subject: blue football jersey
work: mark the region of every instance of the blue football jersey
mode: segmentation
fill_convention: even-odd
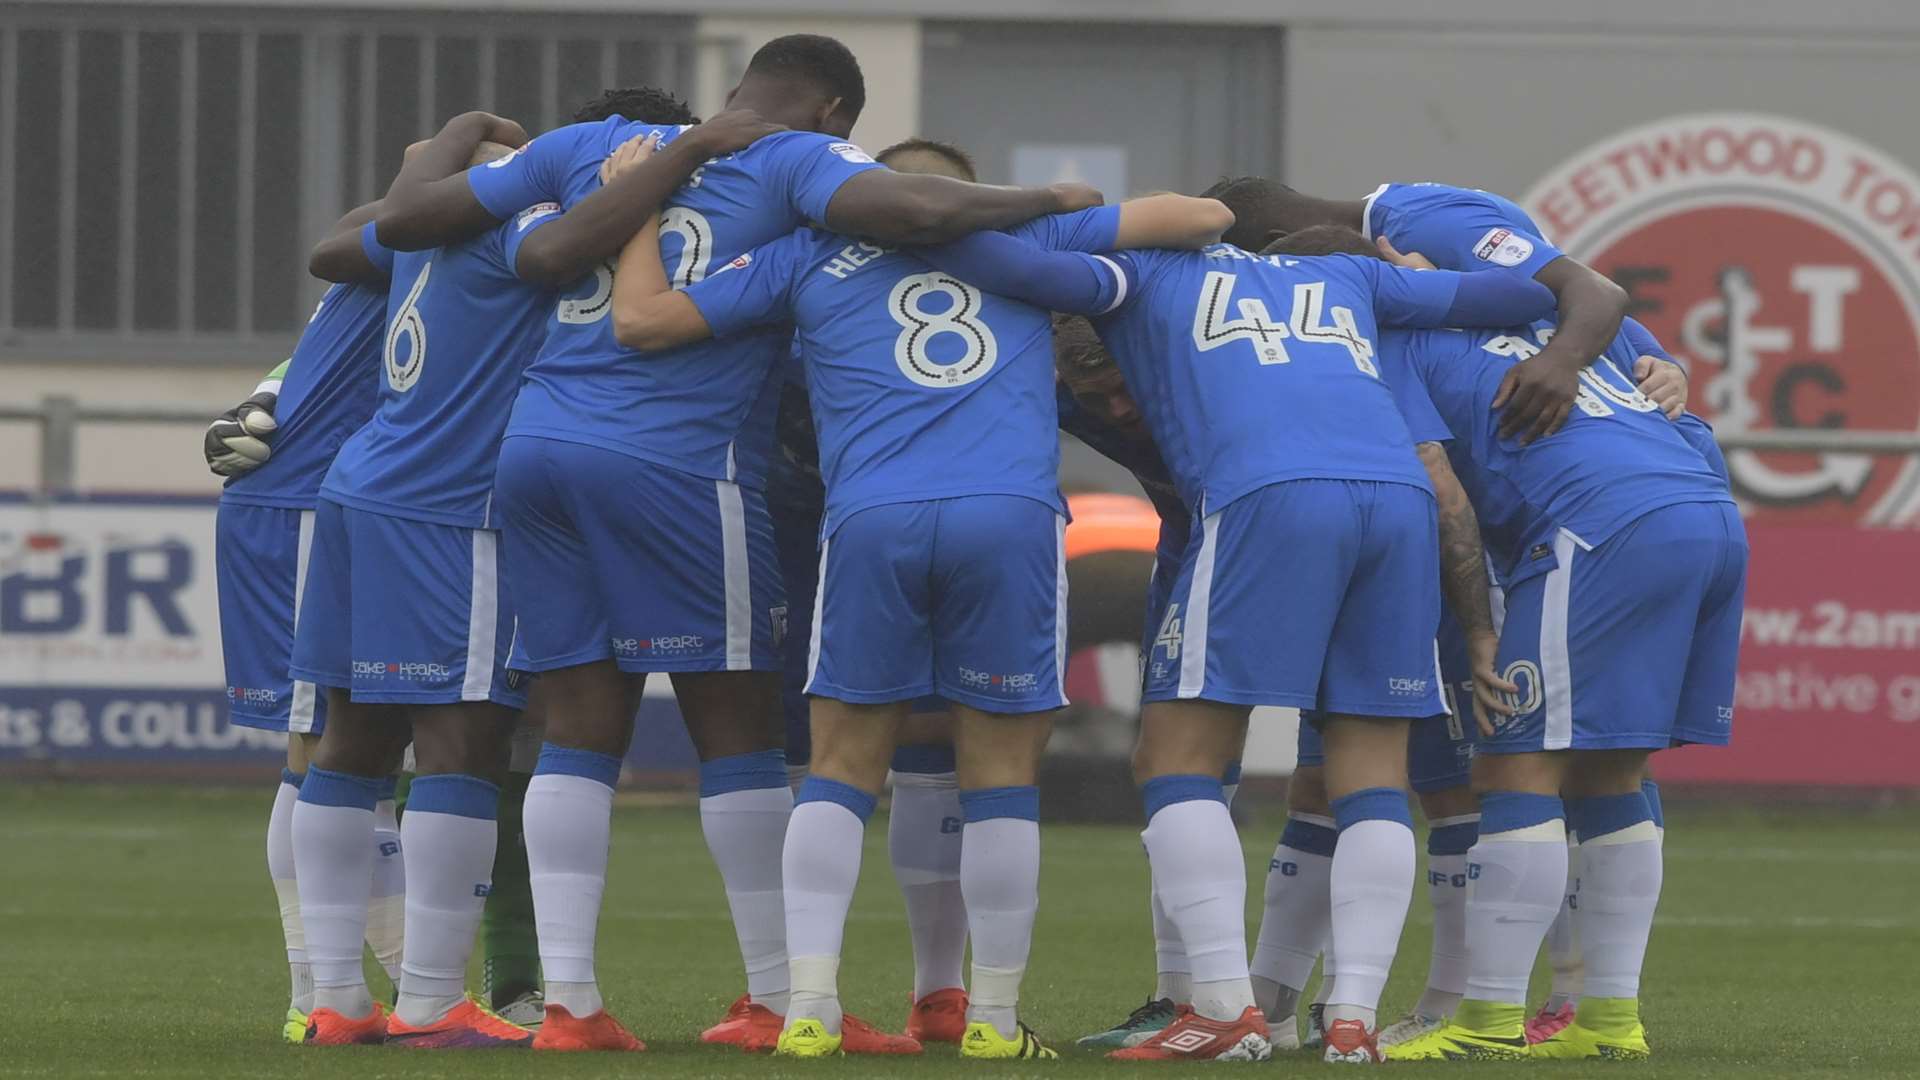
[[[326,291],[298,340],[284,375],[275,414],[278,430],[272,440],[272,456],[258,468],[226,481],[222,499],[238,504],[311,510],[334,458],[348,438],[370,419],[377,401],[376,380],[386,322],[388,291],[384,286],[336,284]],[[372,222],[361,229],[362,248],[374,265],[391,274],[395,254],[374,240]]]
[[[1530,276],[1563,254],[1544,237],[1535,223],[1516,203],[1491,192],[1431,183],[1383,184],[1366,198],[1362,232],[1370,240],[1385,235],[1400,252],[1420,252],[1439,268],[1465,272],[1489,269],[1513,269]]]
[[[465,528],[497,527],[492,511],[494,479],[500,444],[526,367],[545,339],[552,295],[521,281],[513,270],[518,247],[527,235],[560,212],[552,203],[530,207],[499,227],[456,245],[395,255],[379,406],[372,420],[341,449],[321,491],[330,499],[349,506],[405,518]]]
[[[508,432],[593,445],[709,478],[734,480],[750,487],[763,487],[772,438],[769,404],[765,396],[769,371],[788,347],[788,335],[778,327],[640,357],[617,344],[611,319],[612,265],[561,292],[545,347],[530,368]],[[848,178],[879,166],[856,146],[823,134],[792,131],[769,136],[738,153],[708,162],[666,203],[662,220],[662,255],[676,288],[694,284],[748,251],[790,233],[807,222],[823,220],[831,197]],[[468,171],[472,192],[491,213],[504,218],[530,205],[551,200],[568,208],[599,188],[598,169],[607,155],[632,136],[658,130],[668,142],[686,129],[631,123],[616,117],[600,123],[573,125],[545,133],[516,154]]]
[[[791,319],[804,363],[826,494],[823,536],[853,512],[876,505],[985,494],[1026,496],[1065,512],[1058,490],[1058,445],[1050,314],[1035,306],[986,292],[932,268],[913,254],[810,228],[750,251],[686,291],[717,337]],[[1068,232],[1059,242],[1110,247],[1118,219],[1112,207],[1033,222],[1033,230]]]
[[[1122,370],[1184,501],[1196,514],[1211,514],[1253,489],[1288,480],[1316,478],[1397,482],[1432,490],[1392,394],[1380,378],[1375,345],[1381,325],[1435,326],[1447,316],[1461,278],[1453,273],[1406,271],[1377,259],[1340,255],[1317,257],[1260,256],[1220,243],[1199,252],[1129,251],[1113,256],[1128,281],[1120,306],[1093,324]]]
[[[1539,353],[1554,330],[1549,322],[1504,330],[1389,332],[1381,350],[1382,372],[1412,429],[1449,431],[1449,459],[1474,505],[1499,579],[1507,586],[1552,567],[1552,538],[1562,528],[1585,548],[1602,544],[1627,524],[1660,507],[1689,502],[1731,502],[1725,484],[1626,374],[1636,354],[1625,333],[1617,336],[1608,351],[1585,370],[1570,418],[1560,432],[1527,445],[1497,436],[1498,414],[1490,407],[1508,367]]]

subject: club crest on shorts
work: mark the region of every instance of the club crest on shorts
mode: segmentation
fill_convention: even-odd
[[[783,645],[787,638],[789,626],[787,605],[779,605],[768,608],[768,612],[771,630],[771,642],[773,648],[778,649]]]
[[[1680,115],[1619,133],[1581,151],[1545,177],[1521,201],[1551,241],[1622,285],[1633,299],[1630,309],[1691,372],[1690,407],[1714,424],[1720,436],[1831,429],[1892,437],[1892,448],[1731,449],[1725,454],[1735,492],[1756,520],[1902,525],[1920,521],[1920,441],[1899,445],[1920,430],[1920,175],[1873,147],[1837,131],[1789,118],[1745,112]]]

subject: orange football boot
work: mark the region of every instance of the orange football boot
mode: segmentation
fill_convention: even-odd
[[[1188,1006],[1181,1006],[1178,1016],[1170,1025],[1139,1045],[1109,1052],[1106,1056],[1111,1060],[1130,1061],[1174,1060],[1224,1060],[1265,1061],[1272,1055],[1268,1026],[1260,1008],[1248,1006],[1235,1021],[1219,1021],[1203,1017]]]
[[[563,1006],[550,1003],[545,1006],[545,1019],[532,1044],[533,1049],[544,1051],[617,1051],[635,1052],[645,1050],[645,1044],[634,1036],[604,1009],[584,1018],[577,1018]]]
[[[420,1027],[405,1024],[396,1013],[390,1016],[387,1027],[388,1045],[438,1049],[525,1048],[533,1043],[534,1033],[504,1020],[469,997],[436,1023]]]
[[[917,1055],[923,1052],[922,1044],[911,1036],[887,1034],[868,1022],[847,1013],[842,1019],[842,1053],[850,1055]]]
[[[375,1002],[368,1015],[360,1018],[349,1018],[330,1008],[315,1008],[309,1014],[303,1045],[378,1045],[386,1042],[388,1027],[388,1013],[385,1005]]]
[[[1378,1064],[1384,1060],[1378,1047],[1378,1030],[1370,1030],[1363,1021],[1356,1019],[1328,1021],[1325,1037],[1324,1061],[1364,1064]]]
[[[959,1043],[967,1026],[966,1017],[969,1001],[966,991],[961,988],[946,988],[934,992],[912,1003],[905,1029],[905,1035],[922,1043]]]
[[[753,1002],[748,995],[742,995],[729,1008],[722,1020],[701,1033],[700,1041],[704,1043],[737,1046],[749,1050],[771,1050],[777,1041],[784,1022],[782,1017],[764,1006]]]

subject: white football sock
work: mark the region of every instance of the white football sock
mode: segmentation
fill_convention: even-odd
[[[1559,801],[1556,797],[1506,792],[1489,792],[1482,795],[1482,831],[1468,857],[1479,869],[1468,890],[1467,923],[1469,970],[1465,996],[1476,1001],[1524,1005],[1529,978],[1542,941],[1562,899],[1567,848]]]
[[[961,880],[973,949],[968,1021],[990,1023],[1004,1039],[1016,1036],[1019,991],[1029,956],[1038,901],[1040,846],[1037,787],[1022,786],[966,791],[959,796],[967,819],[962,833]]]
[[[1186,949],[1193,978],[1192,1005],[1200,1015],[1217,1020],[1234,1020],[1255,1003],[1248,977],[1245,931],[1245,863],[1232,818],[1221,796],[1218,778],[1173,776],[1152,779],[1142,789],[1151,816],[1143,835],[1160,898]]]
[[[1416,874],[1416,848],[1404,791],[1373,787],[1334,800],[1335,816],[1341,827],[1330,879],[1333,988],[1327,1000],[1326,1018],[1329,1025],[1338,1020],[1360,1020],[1370,1030],[1377,1026],[1376,1009],[1400,940]]]
[[[395,986],[399,984],[404,943],[406,878],[403,843],[393,798],[383,798],[375,805],[373,842],[375,849],[367,919],[366,942],[389,979]]]
[[[1156,968],[1155,1000],[1169,1000],[1178,1005],[1192,1003],[1192,979],[1189,962],[1177,928],[1168,915],[1156,882],[1150,888],[1150,905],[1155,944]]]
[[[962,812],[955,773],[891,773],[892,793],[888,830],[889,858],[904,901],[913,947],[915,1001],[942,989],[964,987],[962,966],[966,951],[968,919],[961,886]]]
[[[612,804],[620,763],[609,755],[546,744],[523,802],[523,825],[536,918],[536,931],[548,1003],[560,1005],[576,1017],[587,1017],[605,1008],[595,977],[595,941],[609,858]]]
[[[380,781],[310,767],[292,815],[293,848],[302,919],[315,986],[314,1007],[331,1009],[349,1018],[363,1017],[374,1007],[362,970],[362,952],[373,860],[373,809]]]
[[[1552,972],[1551,992],[1546,1006],[1549,1011],[1556,1012],[1569,1005],[1576,1005],[1581,995],[1584,978],[1584,968],[1574,915],[1581,870],[1580,851],[1577,836],[1568,834],[1568,872],[1561,906],[1548,932],[1546,945]]]
[[[1588,999],[1636,999],[1649,936],[1662,885],[1663,873],[1661,838],[1653,822],[1646,818],[1609,832],[1591,825],[1580,804],[1602,800],[1581,800],[1570,807],[1582,829],[1582,878],[1575,920],[1585,962],[1584,996]]]
[[[1250,967],[1257,999],[1270,1020],[1294,1016],[1298,1001],[1331,934],[1331,870],[1338,833],[1332,818],[1297,813],[1291,814],[1280,843],[1276,846],[1265,881],[1265,897],[1259,932]]]
[[[1468,964],[1466,940],[1467,852],[1475,838],[1479,818],[1478,813],[1430,821],[1428,844],[1428,889],[1435,920],[1427,984],[1413,1011],[1420,1016],[1440,1018],[1452,1015],[1464,995]]]
[[[846,784],[811,776],[804,781],[788,829],[782,859],[791,990],[786,1014],[789,1021],[805,1018],[820,1020],[830,1034],[839,1034],[842,1012],[836,988],[847,913],[858,881],[865,824],[873,809],[874,796]]]
[[[463,1000],[466,973],[490,884],[498,833],[496,817],[499,793],[497,786],[470,775],[439,774],[415,777],[401,834],[410,885],[405,895],[405,946],[396,1016],[403,1022],[418,1027],[439,1021]]]
[[[716,772],[750,758],[759,763],[732,769],[735,783],[758,784],[702,795],[699,803],[703,835],[723,881],[745,972],[749,999],[780,1015],[786,1012],[789,978],[781,872],[783,846],[793,803],[793,793],[786,784],[784,756],[779,750],[727,758],[702,764],[702,787],[712,791]]]
[[[267,862],[281,917],[285,947],[290,971],[290,1008],[305,1013],[311,1011],[314,992],[312,973],[307,958],[304,930],[301,919],[292,840],[292,818],[298,795],[297,775],[287,769],[277,790],[270,815],[267,836]]]

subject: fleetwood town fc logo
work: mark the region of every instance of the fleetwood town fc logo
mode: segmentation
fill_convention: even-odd
[[[1552,242],[1621,283],[1633,297],[1633,312],[1691,371],[1691,403],[1729,444],[1769,439],[1793,449],[1735,448],[1726,453],[1736,495],[1759,518],[1852,521],[1879,525],[1920,524],[1920,256],[1920,180],[1904,166],[1851,137],[1799,121],[1757,114],[1701,114],[1676,117],[1621,133],[1581,152],[1534,187],[1522,202]]]

